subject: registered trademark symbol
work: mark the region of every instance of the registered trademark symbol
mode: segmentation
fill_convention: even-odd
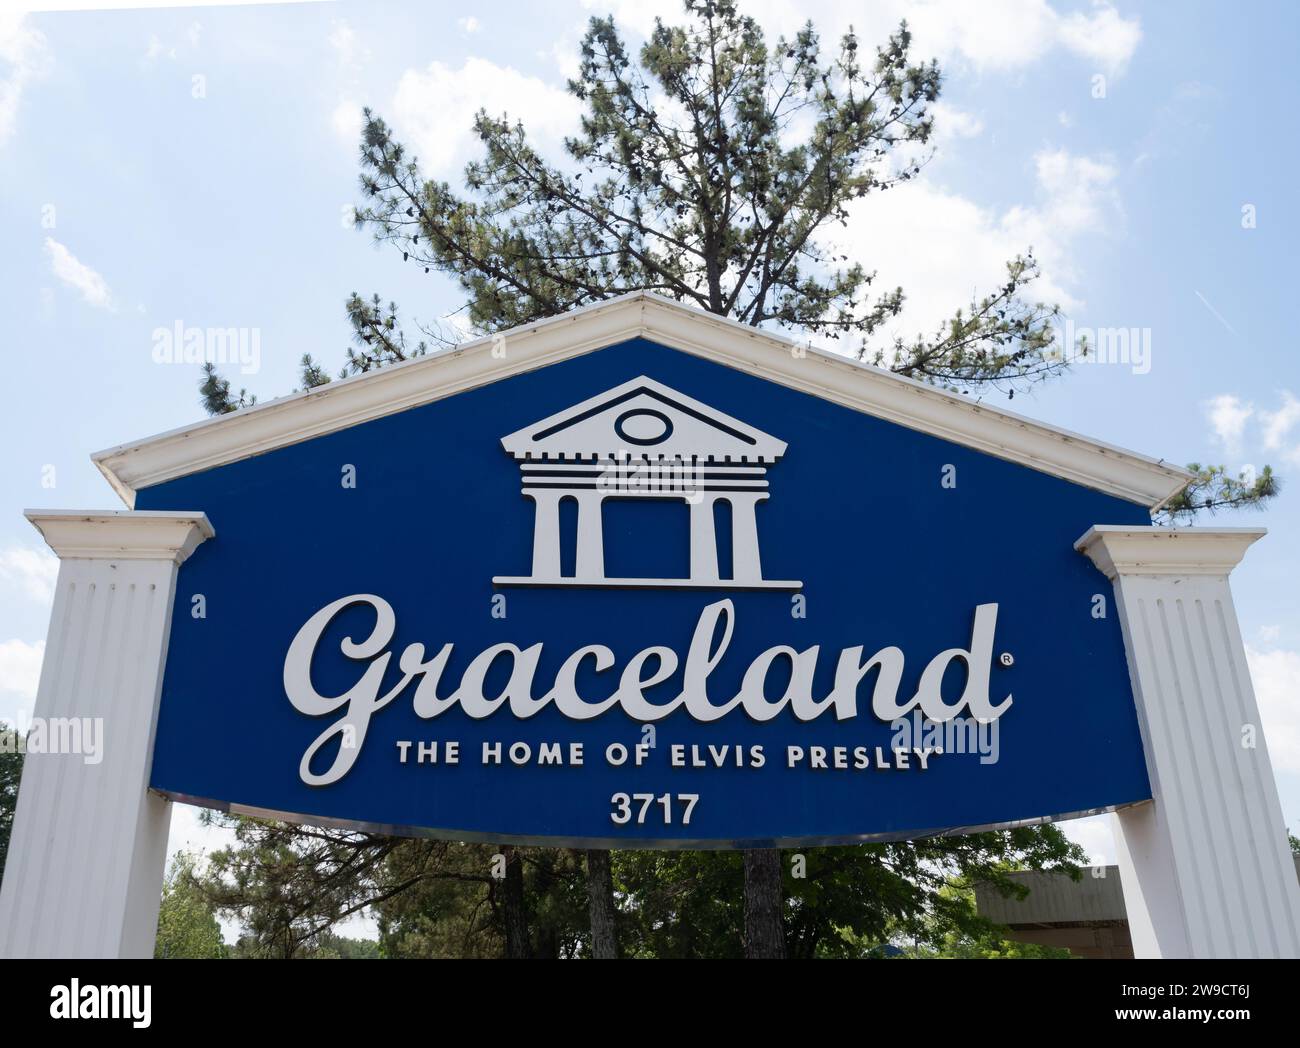
[[[999,659],[1001,666],[1006,667],[1010,667],[1014,665],[1014,658],[1011,653],[1005,652],[1000,654]]]

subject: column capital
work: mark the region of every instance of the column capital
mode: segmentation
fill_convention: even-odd
[[[177,564],[184,562],[198,545],[216,534],[205,513],[196,511],[82,511],[26,510],[24,514],[60,559],[139,560],[167,561]]]
[[[1085,555],[1109,578],[1131,575],[1200,575],[1227,576],[1243,557],[1248,547],[1268,532],[1265,528],[1236,527],[1230,528],[1196,527],[1177,528],[1153,526],[1095,525],[1077,540],[1073,548]]]

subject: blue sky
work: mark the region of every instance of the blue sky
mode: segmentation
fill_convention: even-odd
[[[518,116],[551,152],[574,121],[575,105],[562,91],[586,18],[611,11],[635,41],[656,10],[675,17],[677,3],[588,0],[545,5],[378,2],[18,13],[23,4],[0,0],[0,301],[5,319],[0,402],[0,719],[31,706],[48,615],[54,563],[20,513],[25,507],[118,508],[117,499],[88,460],[90,452],[200,419],[195,366],[154,362],[154,330],[181,325],[255,329],[262,353],[256,373],[230,376],[265,400],[292,390],[303,351],[338,370],[348,339],[342,303],[353,290],[396,299],[407,317],[434,322],[462,304],[451,282],[419,272],[350,227],[345,209],[356,200],[356,120],[361,104],[373,105],[422,158],[427,173],[454,180],[473,149],[467,126],[479,105]],[[888,285],[903,283],[911,303],[895,330],[912,335],[996,280],[1003,260],[1032,245],[1044,263],[1043,297],[1063,304],[1077,327],[1141,329],[1151,366],[1090,365],[1013,403],[1017,411],[1151,455],[1255,468],[1271,462],[1287,482],[1300,473],[1300,379],[1289,338],[1297,240],[1294,54],[1300,41],[1300,6],[1288,3],[893,0],[857,2],[764,0],[747,6],[775,36],[810,16],[830,41],[853,19],[866,43],[878,42],[902,15],[914,25],[917,53],[938,57],[947,74],[934,158],[919,181],[864,205],[839,240]],[[1270,527],[1233,577],[1234,590],[1289,825],[1300,827],[1300,498],[1295,487],[1264,514],[1220,515],[1216,522]],[[1114,856],[1106,823],[1075,823],[1072,830],[1099,859]],[[200,840],[189,815],[176,818],[175,842]]]

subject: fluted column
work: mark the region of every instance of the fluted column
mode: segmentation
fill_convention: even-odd
[[[1227,576],[1265,529],[1097,526],[1075,544],[1113,581],[1154,800],[1117,812],[1115,823],[1121,876],[1135,954],[1141,957],[1300,957],[1300,892]]]
[[[99,754],[27,752],[0,897],[0,957],[147,957],[153,953],[170,817],[171,803],[148,791],[155,725],[170,626],[178,565],[213,532],[204,514],[156,512],[28,512],[28,516],[61,560],[34,714],[47,725],[65,718],[101,725]]]

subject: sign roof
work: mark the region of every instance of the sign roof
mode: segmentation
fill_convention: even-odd
[[[432,354],[99,452],[91,458],[130,507],[138,490],[317,437],[639,337],[748,372],[789,387],[1152,508],[1160,506],[1184,487],[1191,475],[1175,465],[1102,443],[899,375],[646,292],[634,292]],[[752,436],[759,432],[737,423],[736,431]]]

